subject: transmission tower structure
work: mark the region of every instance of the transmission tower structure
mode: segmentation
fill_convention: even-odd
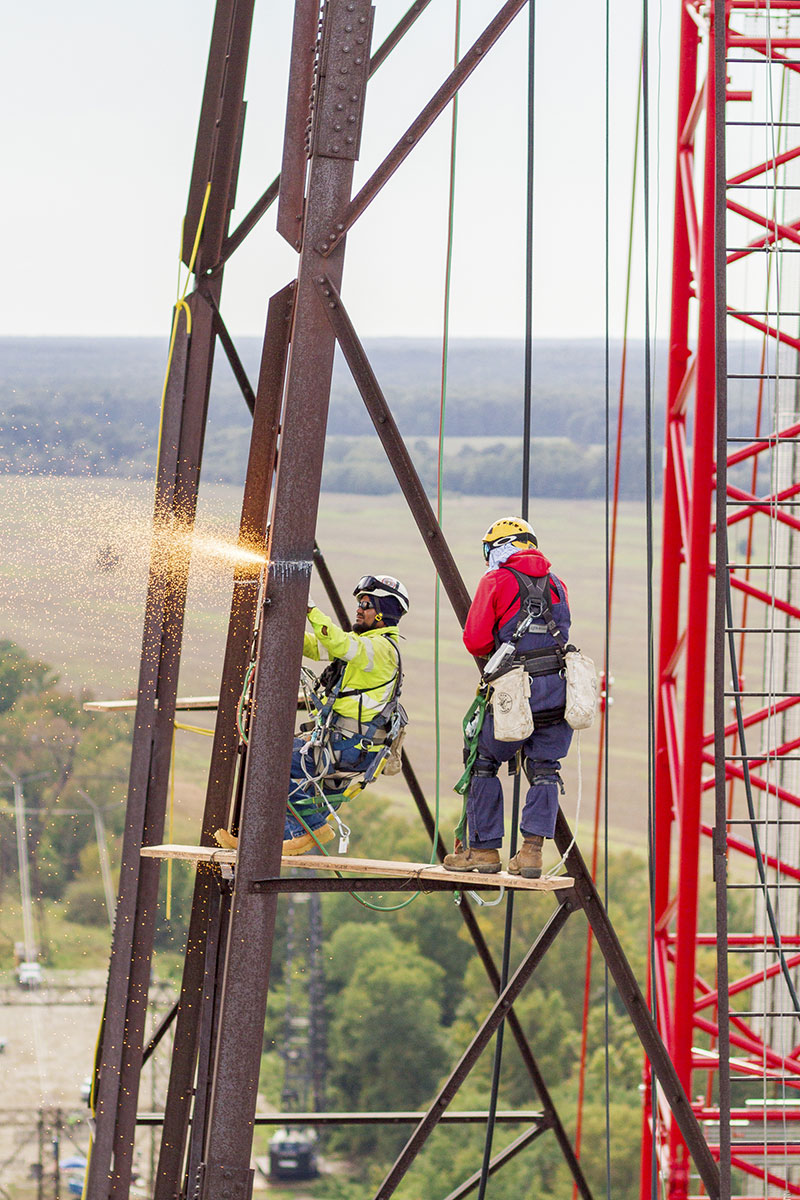
[[[797,1002],[800,793],[800,672],[798,668],[799,473],[800,227],[800,4],[795,0],[733,0],[712,6],[691,1],[682,5],[672,299],[666,422],[653,837],[653,999],[660,1029],[715,1156],[731,1165],[734,1196],[800,1196],[800,1007]],[[648,1198],[657,1174],[670,1200],[701,1194],[680,1134],[646,1072],[641,1195]],[[716,920],[700,885],[712,860],[717,895]]]
[[[322,968],[321,945],[321,899],[318,893],[305,894],[288,894],[286,904],[286,950],[284,962],[284,984],[285,1000],[283,1026],[278,1052],[284,1064],[284,1078],[281,1095],[281,1109],[287,1113],[312,1110],[324,1112],[326,1037],[324,973]]]
[[[87,1176],[86,1200],[127,1200],[130,1191],[141,1067],[174,1021],[174,1040],[153,1200],[248,1200],[252,1190],[251,1152],[278,899],[289,892],[406,891],[419,872],[414,864],[375,864],[383,873],[281,877],[281,850],[311,567],[315,567],[338,622],[347,624],[347,612],[315,537],[334,348],[339,345],[449,601],[463,625],[470,597],[342,298],[346,236],[528,2],[505,0],[455,66],[354,196],[351,191],[369,78],[425,10],[428,0],[417,0],[381,45],[372,49],[373,8],[361,0],[295,0],[281,172],[235,229],[230,228],[243,134],[244,92],[254,0],[217,0],[184,232],[182,260],[194,275],[194,289],[175,309],[159,441],[152,564],[149,577],[116,920],[93,1092],[95,1134]],[[232,367],[253,419],[239,531],[241,558],[236,568],[203,817],[179,1002],[144,1044],[160,861],[178,848],[162,847],[189,569],[188,543],[197,503],[211,371],[217,341]],[[501,1113],[447,1113],[459,1087],[501,1026],[509,1029],[529,1077],[535,1110],[505,1114],[528,1127],[451,1195],[464,1195],[545,1133],[554,1138],[582,1198],[592,1195],[555,1104],[513,1006],[572,912],[583,910],[709,1197],[720,1197],[720,1173],[566,821],[559,813],[555,839],[568,873],[562,879],[530,881],[504,876],[505,887],[538,887],[557,896],[539,936],[511,975],[500,974],[467,898],[459,909],[497,998],[427,1110],[414,1116],[414,1130],[375,1194],[388,1200],[442,1119],[483,1121],[491,1132]],[[298,254],[296,277],[276,290],[268,303],[259,378],[252,387],[219,310],[225,264],[276,200],[278,232]],[[407,755],[402,772],[440,861],[446,850]],[[428,867],[423,886],[430,892],[464,890],[459,876]],[[229,824],[239,835],[236,855],[214,847],[213,831]],[[239,709],[247,677],[253,677],[246,737]],[[473,890],[497,890],[497,881],[466,879]],[[375,1114],[344,1114],[357,1120],[378,1119]]]

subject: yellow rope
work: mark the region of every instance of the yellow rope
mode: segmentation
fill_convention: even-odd
[[[213,737],[214,735],[214,730],[204,728],[180,723],[176,721],[174,724],[174,728],[206,736]]]
[[[178,296],[174,308],[172,328],[167,363],[162,391],[157,452],[157,463],[160,457],[167,386],[170,373],[180,314],[182,310],[186,313],[187,337],[191,337],[191,311],[185,298],[196,260],[210,196],[211,185],[209,181],[206,187],[203,203],[188,268],[186,280],[182,292],[180,288],[180,257],[179,255]]]
[[[175,754],[176,734],[173,728],[170,768],[170,798],[168,816],[168,842],[172,845],[173,839],[174,806],[175,796]],[[167,860],[167,885],[165,911],[165,916],[167,921],[171,920],[172,897],[172,858]]]

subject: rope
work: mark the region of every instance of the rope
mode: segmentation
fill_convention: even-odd
[[[604,639],[604,658],[606,702],[604,709],[605,718],[609,703],[610,620],[612,566],[608,493],[610,430],[610,298],[609,294],[610,266],[609,248],[610,244],[610,1],[606,0],[605,13],[605,86],[604,95],[605,117],[604,178],[604,381],[605,463],[604,529],[607,585]],[[611,1200],[610,1053],[610,986],[608,962],[604,957],[604,1078],[606,1182],[607,1200]],[[609,912],[609,880],[608,775],[609,755],[608,720],[602,720],[604,767],[603,774],[605,791],[604,818],[604,907]],[[614,516],[616,520],[621,450],[620,441],[622,426],[622,402],[620,402],[618,418]],[[581,780],[580,763],[580,734],[578,740],[579,800]],[[637,95],[637,124],[638,120],[638,99]]]
[[[175,794],[175,756],[176,734],[174,726],[173,730],[170,763],[170,793],[168,817],[168,840],[171,845],[173,841],[173,829]],[[165,917],[167,921],[171,920],[172,908],[172,860],[170,857],[167,861],[167,879],[165,913]]]
[[[207,729],[202,727],[194,726],[178,722],[174,722],[174,729],[190,732],[201,735],[210,737],[214,737],[214,730]]]
[[[647,697],[647,801],[648,823],[648,864],[650,899],[649,943],[650,995],[651,1016],[656,1019],[657,1009],[655,946],[655,725],[654,601],[653,566],[654,552],[653,438],[653,408],[650,317],[650,130],[649,95],[649,33],[648,0],[642,0],[642,84],[644,279],[645,367],[645,399],[646,583],[647,647],[646,657]],[[651,1169],[651,1195],[654,1200],[658,1196],[659,1176],[657,1153],[658,1123],[658,1105],[654,1102],[652,1106],[653,1119]]]
[[[447,228],[444,286],[439,421],[437,456],[437,522],[442,526],[443,504],[443,457],[449,357],[449,333],[453,251],[459,95],[457,91],[452,102]],[[438,829],[440,805],[441,738],[440,638],[441,582],[437,572],[435,583],[434,610],[434,711],[435,733],[435,829],[432,841],[431,862],[435,862],[435,849],[438,842]],[[455,68],[460,58],[461,0],[455,0],[453,59]]]
[[[531,444],[533,291],[535,84],[535,0],[529,0],[527,104],[526,211],[525,308],[525,349],[521,507],[523,519],[527,519],[529,511],[529,479]],[[501,1022],[497,1029],[487,1124],[478,1195],[478,1200],[484,1200],[488,1183],[498,1100],[505,1024]],[[499,992],[504,990],[508,982],[515,898],[512,890],[507,901]],[[520,801],[520,775],[519,764],[514,780],[510,848],[512,857],[516,851]]]
[[[162,391],[157,449],[157,463],[160,458],[167,389],[181,310],[186,314],[187,338],[191,336],[192,317],[190,308],[185,298],[196,260],[210,196],[211,186],[209,181],[206,188],[185,282],[182,291],[180,285],[180,264],[181,260],[179,255],[177,298],[174,309],[168,357]]]

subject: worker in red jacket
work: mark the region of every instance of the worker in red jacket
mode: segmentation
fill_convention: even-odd
[[[523,767],[529,783],[520,823],[524,841],[518,853],[509,862],[509,872],[536,879],[541,875],[543,839],[553,837],[563,783],[559,772],[562,759],[569,749],[573,731],[564,719],[566,687],[558,644],[546,625],[552,620],[566,643],[571,619],[566,587],[550,570],[550,561],[540,552],[533,528],[522,518],[503,518],[494,522],[484,534],[483,547],[487,567],[469,610],[463,636],[465,646],[474,656],[489,656],[525,628],[514,647],[514,665],[524,665],[530,677],[530,703],[534,726],[532,734],[523,742],[498,741],[494,736],[494,718],[489,703],[478,740],[477,751],[467,794],[468,844],[444,859],[447,869],[495,873],[501,869],[499,851],[504,837],[503,793],[497,770],[523,750]],[[524,627],[520,623],[527,613],[530,618]]]

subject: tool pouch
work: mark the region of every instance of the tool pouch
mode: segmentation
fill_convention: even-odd
[[[530,704],[530,679],[523,666],[508,671],[494,682],[492,696],[492,708],[494,719],[494,736],[498,741],[515,742],[526,740],[533,731],[533,719]]]
[[[383,774],[390,776],[398,774],[402,768],[401,755],[402,747],[406,734],[406,727],[401,729],[392,742],[383,770]]]
[[[578,650],[573,648],[564,655],[564,670],[566,682],[566,702],[564,716],[571,729],[578,730],[590,728],[597,712],[599,691],[596,671],[593,661]]]

